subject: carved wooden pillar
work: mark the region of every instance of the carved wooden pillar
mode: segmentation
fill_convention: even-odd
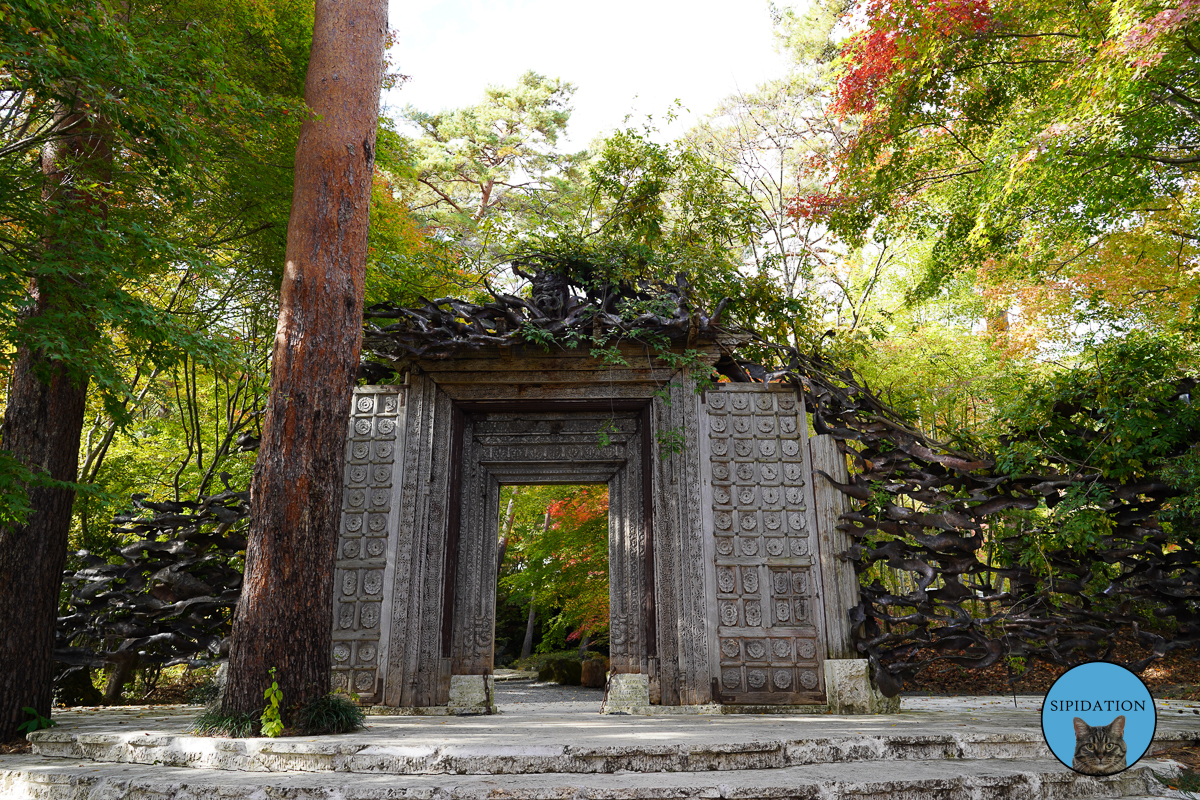
[[[711,680],[708,620],[711,608],[707,583],[705,528],[701,482],[700,396],[694,390],[695,384],[688,372],[680,372],[670,381],[667,398],[656,397],[652,404],[653,478],[653,551],[657,638],[657,675],[652,675],[651,696],[655,695],[655,677],[661,704],[669,705],[709,703],[711,696]]]
[[[449,701],[449,672],[441,662],[441,614],[444,581],[446,521],[449,492],[451,408],[451,400],[428,378],[414,371],[408,377],[404,445],[398,481],[394,488],[397,517],[393,589],[389,599],[390,626],[384,688],[384,703],[389,706],[430,706]]]

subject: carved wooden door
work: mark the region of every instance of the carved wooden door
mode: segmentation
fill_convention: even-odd
[[[702,471],[710,572],[715,619],[710,621],[713,637],[713,700],[736,704],[797,704],[825,702],[822,663],[826,653],[806,422],[803,406],[793,389],[781,385],[725,384],[705,394],[702,406]]]

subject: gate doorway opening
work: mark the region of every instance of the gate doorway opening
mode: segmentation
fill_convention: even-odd
[[[500,487],[496,617],[492,669],[535,670],[551,658],[582,661],[596,657],[609,657],[609,492],[606,484],[576,485],[510,485]]]

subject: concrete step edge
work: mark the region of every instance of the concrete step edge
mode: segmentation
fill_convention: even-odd
[[[635,744],[607,747],[560,745],[428,745],[356,740],[353,735],[321,737],[317,740],[277,739],[230,739],[135,732],[116,734],[79,734],[43,730],[30,735],[35,755],[111,763],[140,764],[247,772],[335,772],[405,775],[470,774],[608,774],[622,771],[642,773],[779,769],[806,765],[882,761],[927,761],[1001,759],[1039,760],[1053,758],[1040,735],[1020,731],[1008,734],[906,734],[731,742],[723,744]],[[1162,731],[1151,750],[1178,742],[1200,739],[1200,732]]]
[[[852,771],[841,765],[814,765],[773,770],[748,770],[729,773],[571,775],[555,774],[493,776],[405,776],[296,773],[250,774],[156,766],[70,763],[31,756],[0,757],[0,796],[17,800],[96,800],[100,798],[153,798],[157,800],[244,800],[268,797],[292,800],[581,800],[830,800],[982,800],[1077,800],[1166,794],[1151,774],[1152,764],[1103,778],[1079,775],[1054,762],[1029,762],[1006,760],[967,761],[952,765],[927,762],[902,765],[859,765]]]

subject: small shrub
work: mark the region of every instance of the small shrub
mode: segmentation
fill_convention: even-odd
[[[284,728],[280,707],[282,700],[282,693],[275,678],[276,667],[269,670],[272,681],[271,685],[264,691],[264,697],[268,702],[261,715],[261,730],[264,736],[275,738],[283,732]]]
[[[299,730],[308,735],[348,733],[365,728],[365,711],[348,698],[335,694],[331,694],[319,698],[300,708],[295,714],[294,723]]]
[[[21,711],[33,718],[26,721],[17,727],[18,732],[31,733],[52,727],[56,727],[58,723],[48,717],[44,717],[36,710],[30,707],[23,707]]]
[[[244,713],[226,714],[216,707],[210,707],[199,715],[191,727],[191,731],[199,735],[234,738],[245,738],[255,736],[259,733],[259,713]]]
[[[537,672],[542,670],[548,662],[558,659],[581,660],[577,649],[571,649],[546,653],[536,653],[524,659],[519,659],[513,662],[512,668]]]

